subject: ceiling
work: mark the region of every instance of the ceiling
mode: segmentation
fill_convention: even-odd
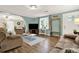
[[[44,16],[52,14],[60,13],[69,11],[74,10],[75,10],[79,9],[79,5],[39,5],[37,9],[33,10],[29,9],[28,6],[29,5],[0,5],[0,11],[4,11],[10,13],[11,13],[22,16],[33,17],[37,17]]]

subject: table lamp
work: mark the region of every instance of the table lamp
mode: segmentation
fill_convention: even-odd
[[[76,18],[74,21],[74,23],[79,25],[79,18]]]
[[[79,26],[79,17],[74,19],[74,23]],[[79,30],[74,30],[75,35],[76,34],[79,34]]]

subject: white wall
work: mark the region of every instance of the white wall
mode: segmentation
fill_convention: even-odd
[[[79,17],[79,11],[74,11],[76,12],[67,13],[63,14],[63,17],[62,21],[63,19],[62,27],[63,25],[62,30],[62,35],[67,34],[73,34],[73,31],[74,29],[79,30],[79,25],[75,24],[74,21],[75,18]]]

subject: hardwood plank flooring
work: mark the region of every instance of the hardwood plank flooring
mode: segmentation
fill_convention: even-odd
[[[23,42],[22,47],[17,49],[18,50],[12,51],[8,51],[14,53],[12,52],[20,53],[46,53],[50,52],[58,41],[60,39],[57,37],[46,37],[47,39],[33,46],[28,45],[28,44]]]

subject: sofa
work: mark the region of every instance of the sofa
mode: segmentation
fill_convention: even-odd
[[[7,36],[6,34],[6,30],[5,32],[4,28],[0,28],[0,53],[4,52],[8,52],[9,51],[14,50],[21,47],[22,45],[22,41],[21,37],[16,35],[14,36]]]
[[[67,34],[61,37],[60,38],[58,42],[50,52],[51,53],[79,53],[79,46],[75,41],[75,40],[77,36],[75,35],[71,35]]]

